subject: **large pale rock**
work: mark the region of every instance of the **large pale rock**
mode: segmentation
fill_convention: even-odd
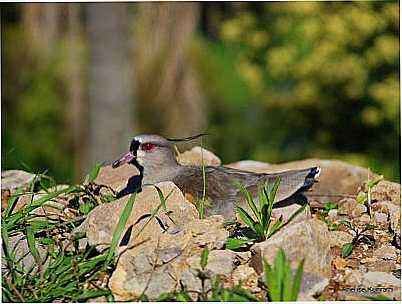
[[[1,186],[2,190],[9,189],[9,190],[13,190],[19,187],[28,186],[32,181],[35,177],[35,174],[30,173],[20,170],[8,170],[6,171],[2,171],[1,174]]]
[[[202,220],[197,219],[184,225],[183,229],[175,234],[163,233],[155,237],[156,241],[145,242],[128,250],[121,255],[116,268],[109,282],[109,286],[116,300],[120,301],[137,300],[141,294],[145,294],[149,300],[156,300],[161,293],[179,291],[181,281],[190,290],[201,291],[201,282],[197,274],[201,271],[200,262],[200,256],[204,246],[210,248],[208,263],[204,272],[211,276],[221,275],[229,279],[234,269],[234,262],[237,254],[228,250],[221,250],[228,233],[223,227],[223,217],[217,216]],[[208,279],[207,286],[211,284]],[[201,229],[206,227],[210,229]]]
[[[138,175],[139,173],[135,166],[129,164],[125,164],[117,168],[112,168],[111,165],[105,166],[101,168],[97,177],[94,182],[101,185],[106,185],[110,187],[116,191],[119,191],[125,188],[129,179],[133,176]]]
[[[192,149],[179,154],[177,157],[178,162],[183,165],[193,165],[202,166],[203,163],[206,166],[220,166],[221,164],[221,160],[213,153],[205,149],[198,146],[192,148]]]
[[[262,262],[264,257],[268,263],[272,264],[279,248],[283,248],[287,257],[290,259],[292,268],[296,268],[301,259],[305,257],[304,271],[311,272],[324,276],[329,276],[331,269],[331,257],[330,252],[329,233],[326,224],[321,221],[314,219],[308,221],[291,224],[281,230],[269,239],[263,242],[255,244],[252,248],[253,253],[254,253],[251,264],[259,273],[262,272]]]
[[[270,173],[296,169],[301,169],[314,166],[319,166],[321,169],[321,173],[319,178],[319,182],[314,185],[311,192],[307,192],[306,195],[317,204],[322,204],[331,201],[337,202],[345,196],[343,195],[355,195],[363,182],[367,180],[368,173],[367,169],[352,165],[342,161],[336,160],[305,159],[307,160],[294,161],[280,164],[273,164],[251,161],[242,161],[225,165],[229,167],[260,173]]]
[[[127,238],[127,233],[129,240],[124,241],[129,247],[133,241],[137,242],[149,239],[154,240],[167,229],[171,233],[180,228],[185,224],[198,218],[198,213],[194,205],[187,201],[180,190],[172,182],[164,182],[156,185],[162,190],[164,197],[171,193],[166,202],[168,213],[160,206],[161,202],[158,193],[154,187],[145,187],[142,192],[138,193],[135,199],[134,207],[125,227],[125,232],[122,237]],[[76,231],[86,232],[89,245],[103,245],[99,249],[106,244],[110,244],[113,235],[122,212],[130,197],[126,196],[109,204],[100,205],[90,212],[87,218]],[[159,209],[156,215],[160,221],[153,219],[144,227],[150,216],[159,206]],[[129,233],[128,227],[132,227],[131,233]]]

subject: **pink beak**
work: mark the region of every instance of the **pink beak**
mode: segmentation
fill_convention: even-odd
[[[132,150],[124,155],[119,159],[113,162],[112,164],[112,168],[116,168],[124,164],[129,163],[135,159],[137,157],[133,154]]]

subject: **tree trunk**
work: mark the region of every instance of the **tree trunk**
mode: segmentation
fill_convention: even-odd
[[[89,127],[88,148],[88,165],[93,166],[96,162],[113,160],[128,148],[130,136],[132,136],[134,106],[132,95],[132,74],[133,64],[129,61],[128,38],[128,5],[124,3],[89,3],[87,7],[87,20],[90,50],[89,79]]]
[[[200,7],[198,3],[173,3],[139,3],[139,15],[135,27],[135,36],[136,40],[135,57],[138,84],[137,96],[140,101],[141,112],[146,119],[143,123],[149,129],[144,131],[159,132],[171,137],[178,136],[185,136],[202,131],[206,124],[204,102],[198,83],[191,65],[190,50],[194,32],[198,21]]]

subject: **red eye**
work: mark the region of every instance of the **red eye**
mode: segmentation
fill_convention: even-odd
[[[154,149],[155,145],[151,143],[145,143],[141,145],[142,150],[148,152]]]

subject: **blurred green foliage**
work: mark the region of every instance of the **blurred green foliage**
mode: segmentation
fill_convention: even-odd
[[[395,1],[365,2],[227,3],[225,11],[215,25],[219,32],[218,37],[212,38],[200,32],[194,39],[191,57],[208,104],[208,144],[226,163],[243,159],[278,162],[307,158],[336,158],[369,168],[384,175],[388,179],[400,181],[399,52],[399,3]],[[16,9],[11,6],[13,20],[5,20],[2,13],[2,169],[20,168],[38,171],[48,168],[50,174],[60,181],[70,181],[73,177],[73,152],[68,142],[68,129],[65,118],[66,105],[65,78],[65,46],[62,41],[57,41],[55,50],[46,61],[37,62],[16,15]]]
[[[400,180],[399,77],[399,3],[394,1],[374,2],[326,2],[252,3],[235,3],[231,13],[221,24],[219,41],[211,42],[200,36],[194,44],[193,53],[209,103],[211,134],[210,143],[227,163],[245,158],[273,162],[278,162],[309,157],[318,158],[337,158],[370,168],[394,180]]]
[[[32,49],[28,42],[29,40],[20,26],[13,24],[2,28],[2,75],[2,168],[22,169],[37,173],[47,171],[59,181],[71,181],[73,176],[72,155],[66,140],[65,109],[65,91],[63,79],[63,69],[62,64],[64,60],[62,49],[51,53],[55,55],[45,61],[39,61],[32,53]]]

